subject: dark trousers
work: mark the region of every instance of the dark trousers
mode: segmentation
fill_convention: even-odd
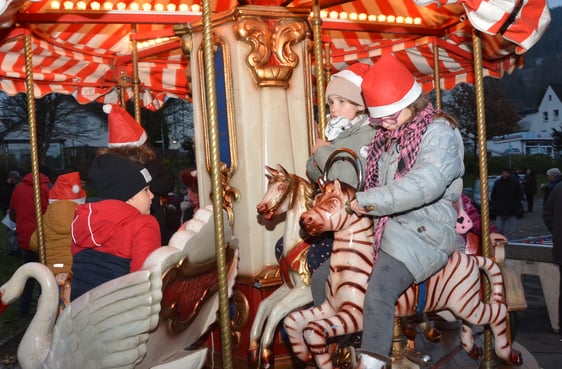
[[[528,193],[527,192],[526,197],[528,208],[528,212],[532,212],[533,211],[534,203],[534,194],[532,193]]]
[[[414,277],[403,263],[381,250],[379,250],[379,255],[370,278],[365,296],[363,321],[364,325],[361,344],[361,348],[365,350],[385,357],[389,355],[392,343],[395,312],[395,307],[399,297],[414,281]]]
[[[31,306],[33,298],[33,293],[35,286],[39,286],[37,282],[33,279],[29,278],[26,282],[24,289],[19,299],[19,310],[21,315],[28,315],[31,311]],[[24,263],[33,262],[39,262],[38,253],[30,250],[26,250],[20,249],[22,257]]]
[[[380,249],[379,255],[368,284],[364,304],[364,315],[363,319],[364,327],[362,334],[361,348],[385,357],[389,355],[392,343],[395,311],[395,306],[399,296],[414,282],[414,278],[405,265]],[[316,269],[312,275],[311,284],[314,305],[317,306],[326,300],[326,282],[330,272],[329,259]]]
[[[560,281],[559,288],[559,294],[558,309],[559,327],[559,334],[562,341],[562,264],[559,264]]]

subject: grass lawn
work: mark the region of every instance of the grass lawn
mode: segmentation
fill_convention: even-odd
[[[11,337],[29,324],[32,314],[28,317],[22,318],[19,313],[18,303],[15,300],[0,316],[0,346],[6,342]],[[21,265],[21,261],[16,257],[8,255],[8,252],[6,242],[6,228],[4,225],[0,225],[0,286],[4,284],[11,276],[17,268]]]

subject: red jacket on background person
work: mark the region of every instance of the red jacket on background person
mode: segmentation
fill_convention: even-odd
[[[17,185],[12,194],[10,202],[10,213],[16,223],[16,231],[20,248],[24,250],[30,250],[30,238],[36,228],[36,222],[33,183],[33,173],[28,173],[23,179],[21,183]],[[43,214],[47,208],[51,181],[45,174],[39,173],[40,185],[41,207]]]
[[[86,249],[94,249],[98,252],[112,255],[130,261],[130,269],[124,273],[133,272],[139,270],[147,257],[150,253],[161,246],[161,241],[158,223],[152,215],[143,215],[136,209],[123,201],[117,200],[105,200],[79,205],[76,209],[71,231],[73,241],[71,249],[73,256]]]

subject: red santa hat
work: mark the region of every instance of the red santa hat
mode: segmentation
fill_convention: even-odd
[[[392,115],[408,106],[412,103],[421,95],[422,91],[421,85],[417,83],[411,72],[400,62],[393,56],[389,54],[385,54],[373,65],[363,78],[362,86],[363,94],[370,116],[374,118],[380,118]]]
[[[134,118],[130,116],[126,110],[120,106],[115,104],[107,104],[103,106],[104,112],[108,114],[108,147],[134,146],[138,147],[145,143],[147,139],[147,135],[141,124],[137,122]]]
[[[60,200],[70,200],[75,202],[81,204],[85,203],[86,197],[86,193],[83,188],[80,178],[79,172],[72,172],[60,175],[53,186],[50,190],[49,195],[49,203]]]
[[[328,98],[333,95],[342,97],[360,106],[366,106],[362,95],[361,86],[364,75],[370,70],[370,65],[363,63],[354,63],[346,69],[332,75],[326,89],[326,100],[328,103]]]

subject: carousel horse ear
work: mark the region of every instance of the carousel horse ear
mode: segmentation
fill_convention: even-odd
[[[283,174],[287,176],[288,175],[289,175],[288,171],[280,164],[277,164],[277,167],[279,171]]]
[[[267,172],[265,175],[268,180],[270,180],[279,173],[278,172],[276,169],[275,169],[266,165],[265,167]]]
[[[268,173],[268,174],[272,175],[276,175],[277,174],[277,170],[267,165],[265,167]],[[267,177],[267,174],[266,175]]]
[[[334,190],[338,192],[339,193],[343,192],[342,191],[342,189],[340,181],[337,179],[335,179],[333,183],[334,183]]]

